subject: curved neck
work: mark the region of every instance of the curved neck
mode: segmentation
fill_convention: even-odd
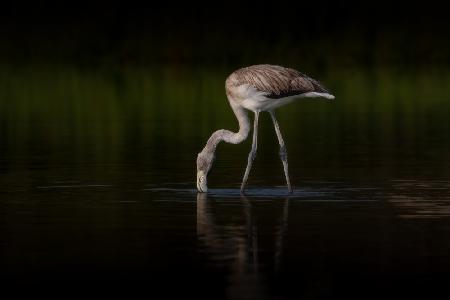
[[[246,139],[249,133],[250,129],[250,124],[249,119],[245,110],[241,107],[230,102],[230,104],[237,119],[239,124],[239,131],[235,133],[228,130],[223,129],[215,131],[208,140],[208,141],[202,152],[215,152],[217,145],[222,141],[233,144],[237,144],[240,143]]]

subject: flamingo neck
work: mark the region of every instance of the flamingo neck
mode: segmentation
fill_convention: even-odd
[[[239,131],[236,133],[225,129],[221,129],[216,131],[212,134],[202,152],[214,153],[218,144],[222,141],[233,144],[238,144],[245,140],[249,134],[250,128],[250,122],[246,112],[243,108],[230,102],[231,106],[239,124]]]

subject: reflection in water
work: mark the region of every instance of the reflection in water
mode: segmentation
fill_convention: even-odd
[[[283,251],[284,240],[287,233],[288,223],[289,202],[289,198],[287,198],[284,202],[283,212],[280,225],[277,234],[276,244],[275,261],[275,272],[279,272],[282,257]]]
[[[402,218],[435,218],[450,217],[450,192],[450,182],[446,181],[430,181],[404,180],[395,180],[392,185],[392,189],[389,195],[389,202],[393,204],[399,211],[399,216]]]
[[[197,193],[197,235],[199,239],[206,247],[206,253],[229,258],[226,262],[226,266],[230,273],[229,282],[227,293],[229,297],[234,299],[245,298],[263,299],[267,297],[266,286],[264,283],[264,275],[261,271],[259,266],[258,249],[258,229],[251,201],[245,197],[241,198],[244,215],[244,220],[242,224],[234,225],[227,224],[223,225],[218,223],[211,208],[212,203],[208,199],[207,193]],[[276,234],[274,261],[275,272],[278,272],[282,259],[284,238],[287,232],[289,205],[289,198],[286,198],[283,205],[283,210],[279,227]]]

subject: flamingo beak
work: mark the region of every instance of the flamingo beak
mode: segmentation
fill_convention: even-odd
[[[203,171],[198,171],[197,174],[197,187],[198,191],[202,193],[206,193],[208,191],[207,184],[207,178]]]

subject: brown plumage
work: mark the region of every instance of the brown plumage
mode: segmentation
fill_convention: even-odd
[[[239,124],[239,132],[234,132],[223,129],[215,131],[210,137],[206,145],[197,157],[197,188],[199,192],[207,192],[207,176],[215,158],[216,147],[222,141],[236,145],[246,139],[250,131],[250,123],[246,110],[254,111],[255,117],[253,127],[253,134],[252,149],[248,156],[248,160],[241,186],[241,194],[244,191],[251,167],[257,151],[258,122],[260,113],[266,111],[271,115],[280,148],[280,158],[282,162],[288,190],[292,192],[288,170],[287,151],[274,110],[297,99],[306,98],[321,98],[330,100],[335,98],[326,88],[317,81],[296,70],[274,65],[262,64],[239,69],[233,72],[226,80],[225,84],[227,97]]]
[[[232,73],[226,80],[226,85],[227,93],[232,93],[232,89],[239,85],[248,84],[254,87],[259,91],[267,93],[268,98],[276,99],[290,96],[299,95],[310,92],[329,93],[329,92],[321,83],[298,71],[293,69],[274,65],[262,64],[260,65],[255,65],[239,69]]]

